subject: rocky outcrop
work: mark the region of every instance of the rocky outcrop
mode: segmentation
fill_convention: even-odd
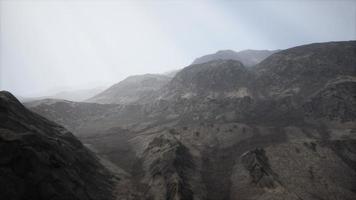
[[[263,188],[275,188],[278,183],[278,178],[276,173],[272,171],[266,155],[264,149],[258,148],[257,149],[247,152],[241,156],[241,161],[245,168],[245,169],[249,171],[249,174],[251,178],[251,182],[256,185]]]
[[[146,165],[148,173],[145,179],[150,189],[149,193],[156,199],[179,200],[190,200],[194,199],[194,196],[190,181],[192,173],[195,167],[192,156],[186,147],[178,141],[173,138],[162,135],[154,138],[149,144],[144,153],[144,168]]]

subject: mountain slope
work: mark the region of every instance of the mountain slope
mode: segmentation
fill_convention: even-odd
[[[156,91],[169,82],[171,78],[167,76],[154,74],[147,74],[141,75],[131,76],[120,82],[112,86],[106,90],[87,100],[87,102],[101,103],[110,104],[128,104],[133,103],[139,100],[144,96]]]
[[[241,62],[246,66],[253,66],[259,63],[266,58],[274,53],[278,52],[280,50],[269,51],[271,50],[247,50],[236,52],[232,50],[222,50],[212,54],[206,55],[198,58],[194,60],[192,64],[200,64],[215,60],[236,60]]]
[[[356,41],[349,41],[345,42],[338,42],[318,43],[294,47],[274,54],[263,61],[254,68],[257,75],[255,80],[256,88],[262,89],[261,93],[264,95],[271,96],[275,95],[279,96],[284,95],[293,95],[301,97],[310,95],[323,87],[329,81],[340,78],[350,76],[356,76]]]
[[[89,151],[69,132],[60,126],[28,110],[13,96],[9,92],[1,91],[0,96],[0,185],[1,190],[0,195],[1,199],[39,199],[99,199],[104,200],[113,198],[111,193],[113,185],[111,180],[112,176],[98,161],[98,159]]]

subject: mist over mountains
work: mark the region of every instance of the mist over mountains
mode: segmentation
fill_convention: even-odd
[[[87,89],[61,89],[63,90],[57,89],[53,89],[53,91],[60,91],[58,92],[44,92],[47,93],[51,93],[47,95],[41,95],[29,97],[23,96],[19,96],[19,100],[22,102],[28,102],[43,99],[60,99],[72,101],[83,101],[89,98],[90,98],[106,89],[106,87],[104,86],[98,86],[100,87],[96,87]]]
[[[153,93],[155,93],[166,85],[173,79],[179,79],[179,76],[175,78],[177,74],[179,74],[181,70],[175,70],[168,73],[162,74],[150,74],[131,76],[120,82],[112,86],[103,92],[87,100],[87,102],[104,103],[115,103],[119,104],[138,103],[142,103]],[[200,64],[212,61],[222,61],[233,60],[241,62],[246,66],[250,67],[256,65],[270,55],[280,50],[273,51],[263,50],[248,50],[237,52],[230,50],[225,50],[216,52],[218,53],[206,55],[196,59],[192,64],[193,65]],[[185,72],[193,76],[194,72]],[[197,86],[202,88],[205,86]]]
[[[68,90],[63,89],[47,96],[31,97],[22,97],[19,99],[23,102],[47,98],[50,99],[60,99],[72,101],[83,101],[99,103],[116,103],[123,104],[132,103],[142,98],[148,94],[159,89],[170,81],[180,70],[179,69],[160,74],[153,74],[133,75],[115,84],[108,88],[102,86],[89,89],[80,89],[76,90],[74,89]],[[194,60],[192,64],[199,64],[216,60],[234,60],[242,62],[246,66],[250,67],[257,64],[273,53],[280,51],[278,50],[245,50],[237,52],[230,50],[222,50],[213,54],[205,55]]]
[[[190,65],[178,71],[172,76],[153,74],[131,76],[81,102],[55,99],[43,99],[24,103],[26,108],[8,92],[0,92],[0,146],[1,150],[0,165],[0,186],[7,189],[0,196],[9,199],[23,199],[28,196],[33,199],[209,199],[289,199],[293,200],[342,199],[355,199],[356,171],[356,41],[342,41],[310,44],[277,51],[219,51],[215,54],[200,57]],[[10,189],[10,185],[16,185],[15,189]],[[33,189],[34,184],[41,189]]]

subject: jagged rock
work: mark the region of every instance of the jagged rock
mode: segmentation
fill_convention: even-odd
[[[261,187],[271,188],[275,188],[277,183],[278,183],[277,174],[272,171],[269,164],[268,159],[265,153],[264,149],[257,148],[257,149],[244,153],[241,157],[242,163],[244,166],[249,172],[252,182],[257,185]]]
[[[195,167],[192,156],[186,147],[178,141],[173,138],[162,135],[154,138],[149,144],[144,155],[145,159],[145,163],[144,165],[148,167],[149,176],[145,178],[150,181],[146,184],[150,185],[149,182],[159,184],[161,188],[161,193],[151,189],[151,195],[156,199],[160,199],[163,194],[167,200],[190,200],[194,199],[191,183],[191,174]]]

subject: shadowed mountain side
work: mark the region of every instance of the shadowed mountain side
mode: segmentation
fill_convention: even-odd
[[[85,200],[94,199],[101,200],[114,199],[113,193],[114,177],[101,165],[96,157],[81,144],[72,134],[62,127],[28,110],[13,96],[9,92],[0,91],[0,153],[0,199],[39,199],[78,199]]]

